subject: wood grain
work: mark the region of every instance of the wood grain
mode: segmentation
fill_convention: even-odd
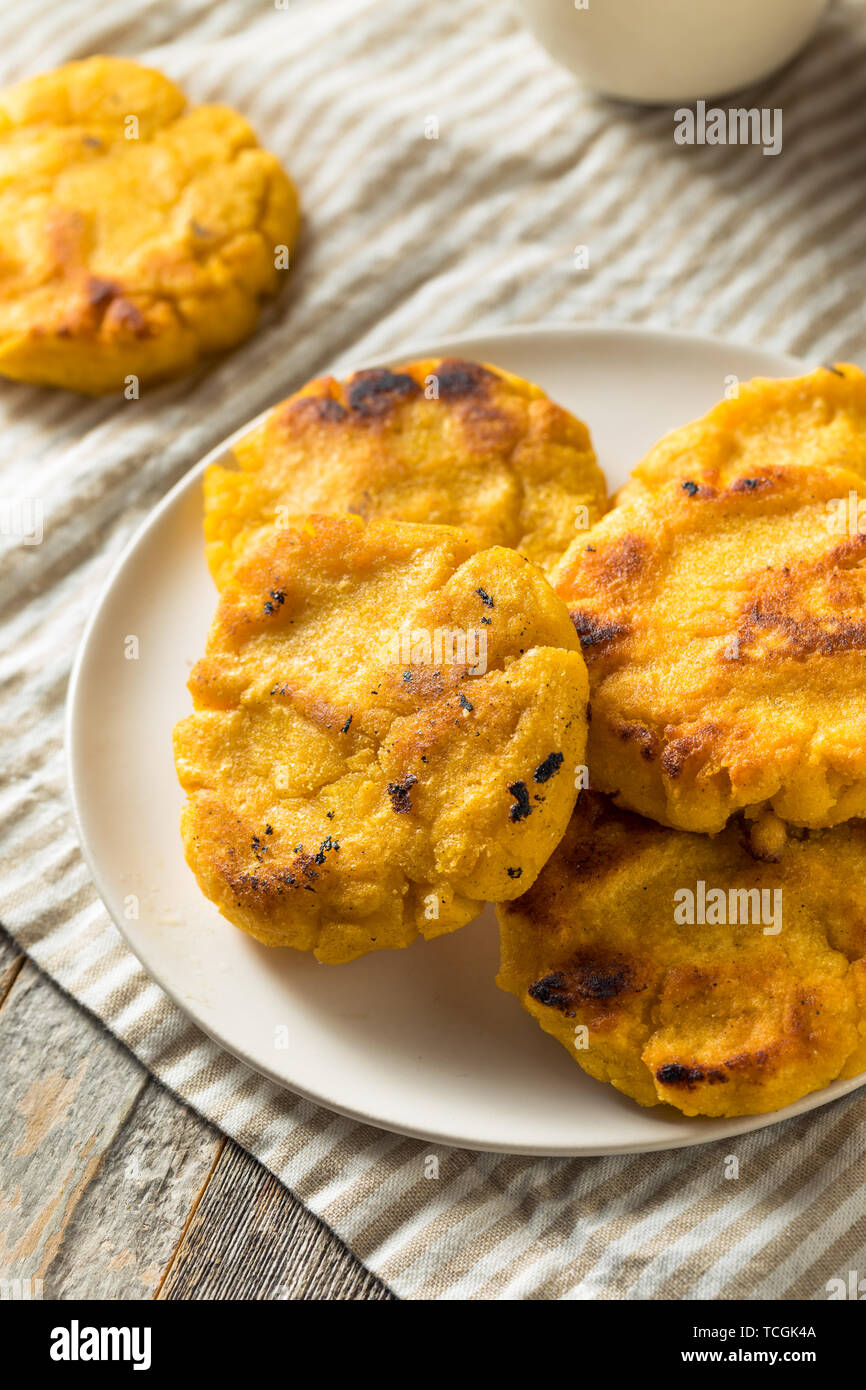
[[[262,1166],[162,1088],[123,1046],[30,964],[0,928],[0,1299],[30,1280],[30,1289],[56,1299],[389,1299],[393,1297],[322,1223]]]
[[[166,1299],[360,1300],[390,1300],[395,1296],[346,1249],[335,1235],[286,1190],[266,1169],[239,1147],[231,1145],[221,1157],[195,1213],[178,1254],[159,1296]]]
[[[166,1094],[124,1048],[56,989],[28,961],[15,980],[0,1011],[0,1279],[40,1280],[45,1298],[151,1298],[184,1228],[189,1209],[213,1164],[220,1141],[216,1133]]]

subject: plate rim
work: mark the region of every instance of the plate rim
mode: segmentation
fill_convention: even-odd
[[[212,448],[176,481],[136,527],[103,580],[79,641],[68,682],[64,720],[64,745],[68,795],[81,853],[104,910],[145,973],[201,1032],[225,1052],[277,1086],[345,1118],[391,1133],[429,1142],[474,1151],[541,1157],[603,1157],[623,1154],[674,1151],[735,1137],[780,1123],[837,1101],[866,1083],[866,1073],[843,1081],[836,1080],[779,1111],[720,1119],[690,1116],[696,1132],[686,1136],[594,1144],[535,1145],[528,1143],[493,1145],[417,1126],[397,1126],[364,1109],[348,1106],[307,1087],[290,1082],[237,1045],[230,1045],[196,1014],[193,1004],[143,958],[141,950],[108,904],[113,895],[87,832],[77,771],[80,757],[79,727],[84,716],[81,684],[88,653],[105,606],[117,580],[134,552],[181,496],[194,486],[206,469],[227,454],[237,441],[263,422],[280,401],[271,404]],[[436,352],[428,341],[416,340],[362,360],[364,368],[393,365],[426,357],[453,355],[484,339],[532,339],[541,335],[566,339],[619,336],[723,350],[770,353],[795,376],[812,370],[808,362],[791,354],[708,334],[635,323],[556,321],[485,327],[440,338]],[[363,368],[352,365],[352,351],[336,356],[332,366],[321,370],[344,376]],[[700,1132],[705,1122],[714,1126],[712,1135]]]

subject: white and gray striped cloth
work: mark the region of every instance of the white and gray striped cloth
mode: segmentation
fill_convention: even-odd
[[[46,509],[44,543],[26,548],[2,537],[2,922],[41,967],[115,1032],[169,1087],[269,1165],[394,1291],[405,1298],[824,1298],[826,1280],[866,1266],[866,1091],[744,1139],[676,1153],[558,1161],[441,1151],[439,1182],[424,1180],[424,1145],[335,1117],[255,1076],[200,1035],[146,977],[108,920],[83,866],[65,797],[62,713],[68,673],[81,628],[111,564],[137,524],[174,481],[222,437],[350,350],[355,362],[415,338],[523,322],[625,320],[715,333],[824,360],[866,360],[866,146],[862,138],[866,32],[859,3],[837,3],[806,53],[747,102],[784,111],[784,151],[766,159],[759,148],[676,146],[671,111],[634,109],[597,100],[551,63],[504,5],[477,0],[276,0],[107,0],[55,6],[7,0],[0,6],[0,82],[96,52],[127,53],[163,68],[197,100],[235,104],[288,165],[301,191],[307,226],[286,293],[253,339],[210,373],[146,395],[134,407],[1,383],[3,500],[37,495]],[[590,271],[575,272],[574,246],[590,247]],[[728,1151],[739,1157],[740,1181],[724,1180]],[[439,139],[424,138],[429,117],[438,120]]]

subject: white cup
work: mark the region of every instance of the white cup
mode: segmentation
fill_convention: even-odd
[[[598,91],[627,100],[652,103],[685,102],[707,99],[750,85],[790,60],[813,32],[830,0],[517,0],[526,21],[553,57]]]

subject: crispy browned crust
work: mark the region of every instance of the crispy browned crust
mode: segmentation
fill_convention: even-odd
[[[207,556],[216,581],[223,585],[246,547],[272,525],[301,514],[349,512],[365,518],[456,525],[473,537],[478,548],[509,544],[545,568],[558,558],[577,533],[599,518],[606,504],[606,489],[585,425],[546,397],[539,388],[501,370],[472,361],[433,359],[396,367],[367,369],[342,382],[330,377],[315,380],[273,410],[265,423],[234,447],[239,469],[210,468],[205,482]]]
[[[568,823],[586,740],[587,677],[568,615],[539,570],[511,550],[476,551],[468,537],[450,528],[319,516],[270,533],[223,591],[206,650],[189,680],[196,711],[176,727],[177,772],[189,798],[182,822],[186,853],[204,891],[231,921],[266,943],[313,950],[330,963],[455,929],[476,915],[485,899],[511,897],[534,879]],[[430,657],[414,645],[407,656],[389,638],[406,626],[410,633],[474,633],[487,643],[483,664],[457,645]]]
[[[735,822],[715,838],[670,830],[622,810],[598,793],[583,792],[565,837],[532,888],[519,899],[499,907],[503,962],[498,980],[574,1057],[586,1071],[646,1105],[668,1102],[689,1115],[736,1115],[773,1111],[841,1076],[855,1075],[866,1067],[866,824],[861,821],[792,838],[772,862],[754,856],[746,827]],[[677,892],[696,888],[700,879],[708,890],[749,891],[781,892],[781,931],[763,934],[770,915],[738,924],[677,923]]]
[[[716,484],[706,476],[664,483],[617,506],[565,556],[555,576],[556,588],[567,603],[589,668],[594,715],[589,756],[594,786],[615,796],[620,804],[679,828],[716,832],[734,811],[768,805],[784,820],[803,826],[825,827],[866,813],[866,535],[845,528],[849,493],[857,494],[860,479],[850,472],[804,466],[768,468]]]

